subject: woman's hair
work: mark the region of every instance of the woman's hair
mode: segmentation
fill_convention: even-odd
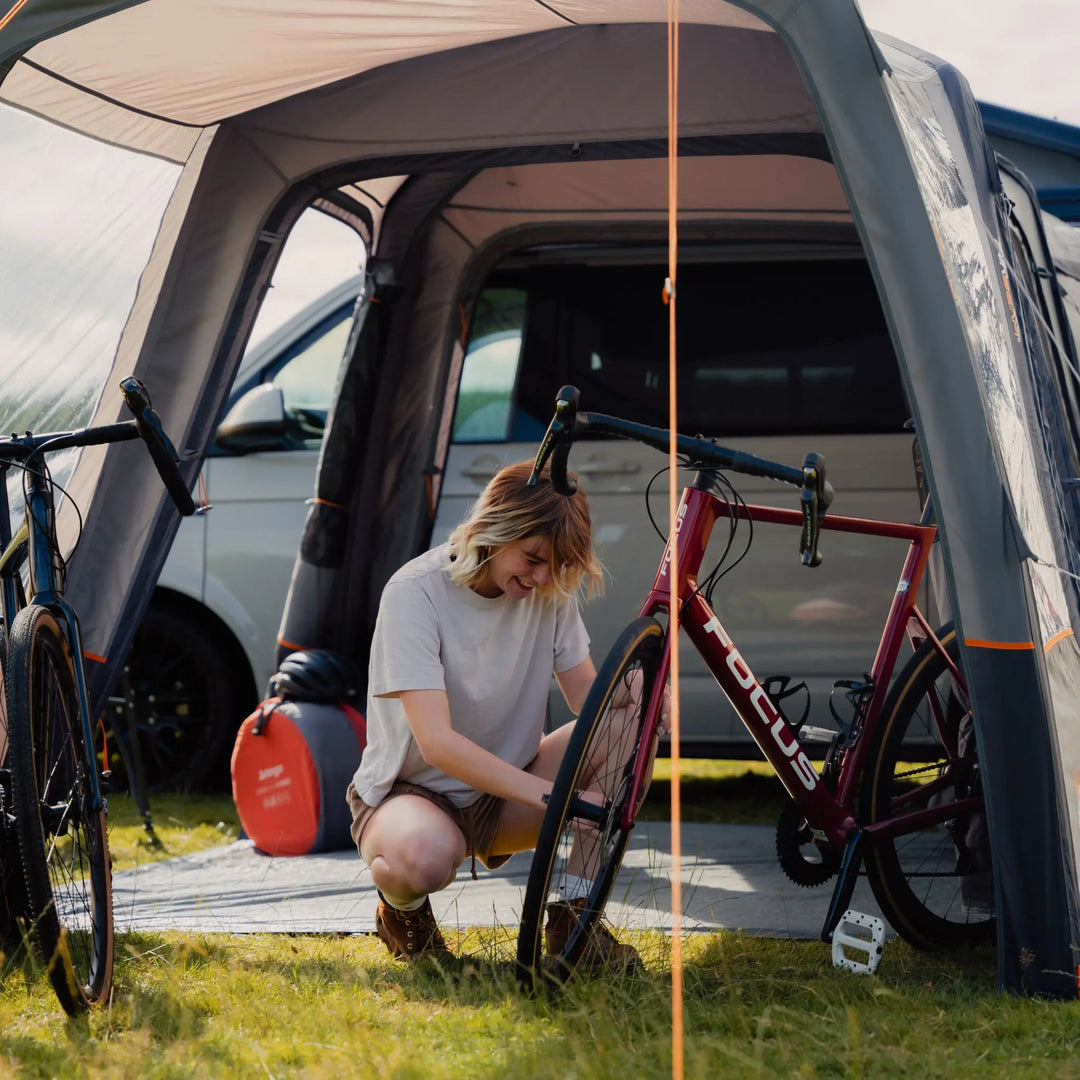
[[[526,486],[534,463],[523,461],[503,467],[490,481],[465,520],[450,534],[449,545],[453,560],[449,571],[453,580],[470,588],[484,579],[488,560],[503,546],[533,537],[544,537],[551,545],[551,584],[542,590],[568,596],[581,589],[589,596],[603,592],[603,570],[592,550],[592,530],[587,498],[580,488],[569,498],[554,490],[547,468],[538,478],[534,487]],[[576,477],[572,472],[567,474],[576,484]]]

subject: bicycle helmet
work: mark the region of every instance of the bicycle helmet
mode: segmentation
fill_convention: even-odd
[[[266,697],[279,697],[284,700],[326,703],[331,702],[348,703],[358,697],[360,682],[358,665],[348,656],[328,650],[301,650],[286,656],[268,683]]]

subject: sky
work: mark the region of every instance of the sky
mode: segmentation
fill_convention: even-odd
[[[1080,0],[857,0],[865,22],[872,30],[885,33],[919,46],[953,64],[965,75],[977,99],[1080,126]]]

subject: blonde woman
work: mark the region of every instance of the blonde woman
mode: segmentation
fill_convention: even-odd
[[[514,853],[534,848],[549,794],[573,727],[570,723],[545,736],[543,729],[552,675],[572,712],[578,714],[596,675],[576,597],[602,591],[602,570],[592,551],[589,508],[583,491],[568,498],[555,492],[546,473],[529,488],[530,461],[503,468],[487,486],[469,516],[446,543],[409,562],[390,579],[383,592],[371,649],[367,715],[368,745],[347,794],[353,814],[352,835],[378,889],[377,932],[394,957],[450,956],[431,909],[429,894],[449,886],[467,856],[496,869]],[[550,905],[547,927],[549,951],[559,951],[573,927],[573,900],[588,893],[589,881],[571,878],[565,903]],[[601,927],[594,932],[584,961],[634,963],[637,954]]]

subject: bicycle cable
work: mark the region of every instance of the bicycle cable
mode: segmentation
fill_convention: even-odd
[[[737,512],[728,514],[728,534],[727,541],[714,566],[682,604],[680,614],[685,613],[689,604],[696,595],[703,594],[711,607],[713,590],[720,579],[736,567],[747,555],[753,542],[754,526],[747,504],[725,472],[718,467],[691,463],[688,459],[681,459],[680,467],[708,473],[721,489],[726,489],[726,493],[722,492],[721,497],[730,507],[733,503]],[[649,500],[652,486],[659,477],[670,470],[668,465],[656,471],[646,485],[645,494],[646,511],[655,532],[666,545],[668,538],[659,527],[652,513]],[[748,531],[744,550],[730,565],[724,566],[736,538],[740,521],[744,517],[747,523]]]
[[[21,469],[23,473],[23,498],[26,511],[33,519],[39,530],[49,538],[49,544],[61,576],[66,576],[68,560],[63,555],[54,529],[50,530],[42,520],[35,515],[31,507],[27,483],[31,474],[42,476],[49,486],[54,509],[56,505],[55,492],[59,491],[62,497],[68,500],[76,515],[77,527],[75,539],[71,547],[72,554],[76,549],[84,532],[84,520],[81,510],[73,496],[47,471],[43,474],[29,464],[44,447],[39,447],[24,462],[12,461],[8,463],[9,468]]]
[[[718,562],[702,584],[706,600],[711,606],[713,590],[720,579],[736,568],[748,554],[754,540],[754,523],[747,504],[726,473],[719,469],[706,469],[719,486],[727,489],[731,497],[724,500],[730,508],[734,503],[735,513],[729,513],[729,538]],[[724,566],[733,545],[740,523],[744,518],[747,524],[746,542],[742,551],[735,560]]]

